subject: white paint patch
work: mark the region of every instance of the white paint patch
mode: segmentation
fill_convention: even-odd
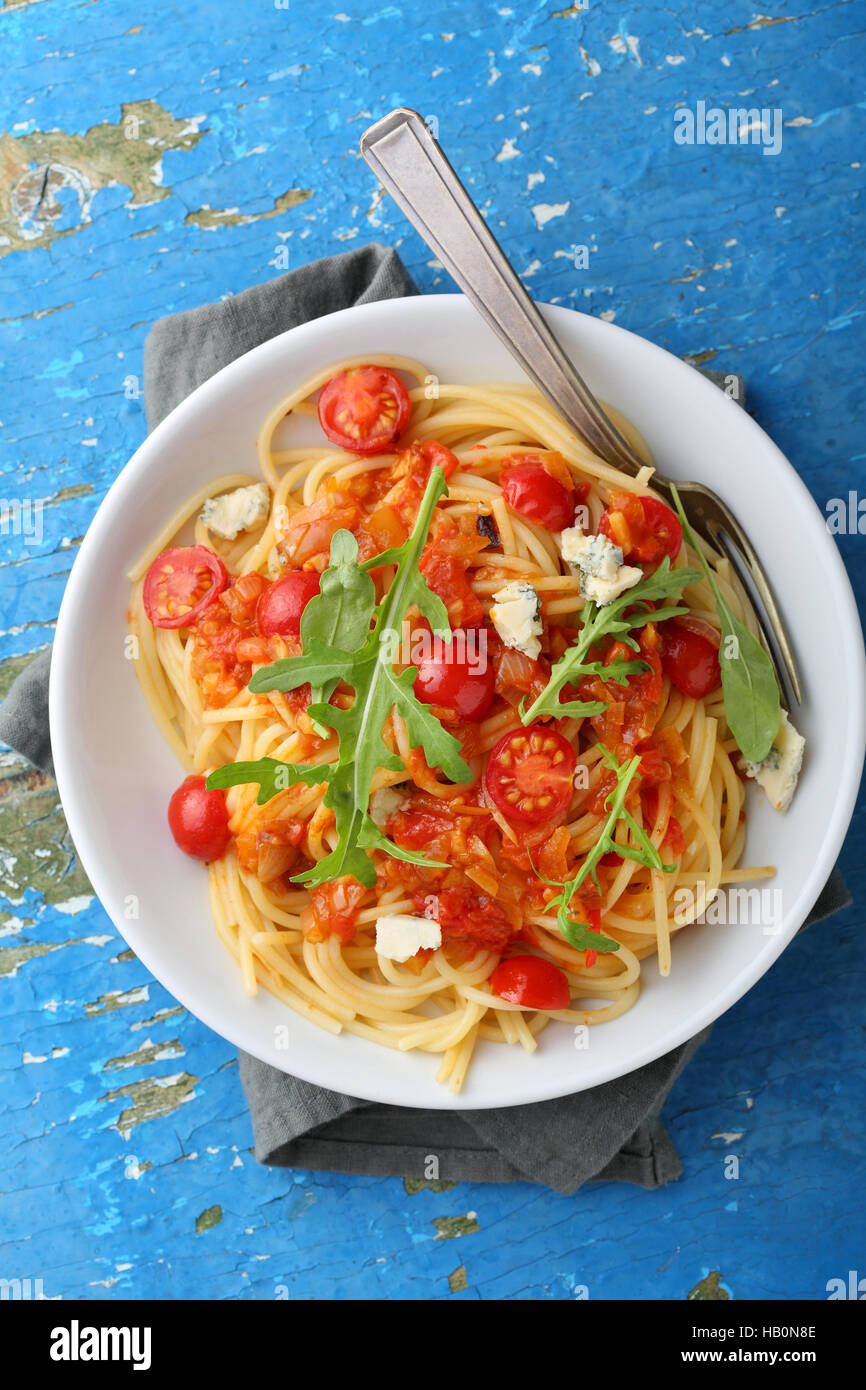
[[[811,118],[803,116],[799,116],[783,123],[789,127],[797,127],[810,125],[813,123]]]
[[[516,147],[512,138],[506,138],[500,150],[495,157],[496,162],[503,162],[520,156],[520,151]]]
[[[679,65],[685,61],[685,55],[666,55],[665,60],[666,63],[673,66]]]
[[[531,191],[536,186],[545,181],[545,174],[541,171],[533,171],[527,177],[527,191]]]
[[[601,319],[607,322],[614,322],[616,317],[616,310],[612,309],[604,310],[600,315]]]
[[[597,60],[589,55],[587,50],[581,45],[579,49],[581,57],[583,60],[588,74],[593,77],[599,75],[602,71],[601,66]]]
[[[535,258],[530,264],[525,271],[520,274],[521,279],[531,278],[541,267],[541,261]]]
[[[570,206],[570,201],[558,204],[541,203],[533,206],[531,210],[540,229],[544,227],[548,222],[565,214]]]
[[[60,903],[54,904],[55,910],[66,915],[76,915],[85,910],[94,902],[94,895],[80,895]]]
[[[611,48],[614,52],[623,55],[627,53],[631,55],[633,61],[642,67],[642,61],[639,54],[639,40],[637,36],[616,34],[608,41]]]
[[[740,1140],[743,1136],[744,1132],[717,1132],[712,1135],[712,1139],[721,1139],[727,1144]]]

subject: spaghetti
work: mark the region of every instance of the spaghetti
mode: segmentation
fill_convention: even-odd
[[[490,667],[488,709],[460,712],[469,680],[434,679],[426,703],[460,744],[474,780],[455,785],[412,746],[405,722],[393,708],[381,733],[401,766],[376,771],[369,813],[394,842],[430,863],[407,862],[375,848],[376,883],[369,889],[351,877],[309,888],[293,879],[335,849],[338,836],[323,784],[296,783],[259,805],[256,784],[235,785],[225,794],[228,822],[224,849],[208,865],[210,906],[219,937],[237,961],[248,994],[262,987],[330,1033],[349,1032],[401,1051],[417,1049],[440,1056],[437,1080],[458,1091],[480,1039],[536,1050],[538,1035],[553,1019],[575,1026],[610,1022],[638,999],[644,960],[656,955],[661,975],[670,972],[672,937],[702,914],[722,885],[771,874],[771,868],[739,868],[745,840],[744,792],[719,686],[696,694],[694,672],[665,633],[674,622],[686,653],[710,662],[719,632],[712,592],[703,577],[684,590],[685,617],[640,627],[640,672],[614,683],[600,670],[581,681],[580,698],[597,702],[595,716],[568,715],[532,725],[570,744],[576,773],[553,819],[503,811],[533,805],[491,782],[492,755],[546,688],[552,668],[581,631],[586,579],[562,558],[562,493],[582,516],[581,532],[623,540],[651,574],[659,543],[676,570],[687,564],[687,547],[670,544],[647,467],[630,480],[595,456],[531,386],[437,383],[422,363],[385,354],[372,360],[382,377],[410,379],[408,421],[391,420],[400,442],[361,453],[357,437],[282,448],[278,438],[285,417],[316,416],[316,392],[369,366],[371,358],[348,359],[320,370],[274,405],[257,438],[261,478],[229,473],[200,490],[171,518],[132,570],[131,629],[138,640],[137,676],[154,718],[189,775],[269,757],[291,765],[332,763],[337,736],[308,713],[305,690],[250,692],[250,675],[272,662],[302,654],[296,623],[263,623],[263,598],[288,574],[306,576],[314,593],[338,529],[354,535],[362,563],[407,540],[432,463],[451,460],[447,491],[435,508],[420,567],[429,587],[443,599],[454,631],[485,634]],[[550,905],[556,886],[573,879],[607,825],[614,777],[604,757],[610,749],[642,759],[625,801],[663,867],[607,851],[572,904],[608,949],[579,948],[563,935]],[[532,1007],[494,991],[497,970],[517,953],[552,963],[568,983],[566,1006]],[[162,626],[149,620],[153,566],[192,529],[197,568],[180,609]],[[443,943],[400,962],[376,950],[377,921],[401,915],[435,917]],[[491,626],[491,608],[529,585],[537,597],[537,657]],[[263,479],[269,493],[246,529],[220,528],[203,504],[230,494],[247,503]],[[725,601],[750,627],[755,623],[727,561],[704,550]],[[320,406],[330,439],[352,419],[338,399],[329,423]],[[381,599],[394,576],[394,564],[368,568]],[[643,458],[647,448],[628,421],[609,412]],[[350,709],[353,691],[342,684],[329,696],[335,709]],[[426,628],[414,609],[402,626],[408,641]],[[608,643],[595,662],[636,654]],[[613,845],[629,843],[628,825],[618,821]],[[226,578],[211,590],[215,563]]]

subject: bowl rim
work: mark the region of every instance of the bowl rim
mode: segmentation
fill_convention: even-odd
[[[117,475],[95,513],[73,565],[61,603],[53,651],[49,688],[49,717],[57,786],[75,848],[95,893],[121,936],[128,942],[147,970],[162,984],[164,972],[153,969],[147,935],[128,921],[118,921],[105,903],[111,900],[99,848],[89,836],[85,804],[74,780],[70,755],[75,735],[64,694],[76,672],[76,621],[87,611],[81,607],[102,534],[128,491],[135,491],[149,462],[191,418],[220,398],[227,380],[254,372],[271,357],[278,359],[287,340],[303,336],[329,338],[346,318],[375,317],[379,328],[393,315],[424,314],[430,306],[450,302],[451,312],[472,312],[467,300],[460,294],[409,296],[351,306],[289,329],[236,358],[195,389],[151,431]],[[566,1085],[559,1079],[545,1079],[543,1062],[532,1087],[518,1090],[512,1106],[565,1096],[627,1075],[686,1042],[732,1007],[769,969],[797,933],[820,894],[839,853],[855,808],[866,746],[866,655],[856,600],[840,552],[824,526],[824,562],[836,581],[837,616],[847,637],[849,705],[854,754],[840,770],[840,781],[811,870],[786,918],[785,926],[706,1004],[683,1014],[662,1039],[638,1048],[625,1067],[614,1059],[583,1086],[578,1074]],[[593,326],[589,331],[636,340],[652,360],[665,359],[665,370],[678,369],[688,390],[718,393],[718,387],[677,356],[628,329],[560,305],[538,304],[554,328],[577,318]],[[421,1100],[383,1092],[373,1071],[369,1086],[351,1078],[351,1093],[359,1098],[431,1109],[483,1109],[504,1106],[500,1098],[451,1093],[434,1084]],[[189,979],[162,986],[215,1033],[271,1065],[279,1065],[273,1053],[264,1054],[210,1003]],[[756,422],[742,410],[741,416],[775,454],[792,488],[818,508],[800,475]],[[341,1090],[341,1079],[303,1060],[300,1067],[293,1055],[291,1073],[311,1083]]]

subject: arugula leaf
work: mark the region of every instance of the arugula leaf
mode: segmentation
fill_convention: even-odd
[[[527,710],[522,704],[520,712],[523,724],[529,724],[542,715],[588,717],[601,713],[606,706],[605,702],[560,701],[560,693],[565,684],[576,683],[585,675],[598,675],[619,682],[620,678],[647,668],[647,662],[618,660],[605,667],[599,661],[587,661],[588,652],[605,636],[612,635],[635,651],[639,651],[639,643],[631,634],[632,630],[653,622],[659,622],[688,611],[685,606],[668,605],[654,611],[647,603],[672,597],[679,598],[684,588],[699,581],[700,573],[687,568],[671,569],[669,557],[665,556],[657,570],[608,604],[600,607],[590,599],[583,608],[583,624],[577,642],[567,650],[553,668],[547,686]]]
[[[762,645],[729,607],[722,595],[685,515],[676,487],[671,483],[671,491],[685,538],[697,555],[714,597],[721,624],[722,636],[719,654],[726,718],[732,734],[743,754],[753,763],[760,763],[766,758],[778,733],[781,717],[781,704],[778,684],[771,659]]]
[[[303,782],[309,785],[316,785],[330,780],[330,765],[292,765],[268,757],[253,761],[239,762],[222,766],[209,775],[207,782],[208,789],[226,789],[232,786],[253,783],[259,783],[257,805],[264,805],[280,792],[297,783]]]
[[[462,756],[461,744],[414,695],[415,666],[396,674],[392,666],[400,641],[403,619],[409,606],[415,603],[436,634],[447,639],[451,631],[444,602],[429,589],[418,568],[435,505],[447,491],[443,470],[438,466],[432,470],[411,535],[403,545],[358,565],[356,542],[349,532],[337,532],[332,543],[327,595],[339,605],[342,620],[334,625],[323,604],[316,608],[303,634],[303,656],[283,659],[257,671],[248,684],[251,692],[288,691],[307,683],[323,693],[341,680],[353,688],[356,698],[349,709],[340,709],[320,699],[309,705],[309,716],[338,734],[339,746],[336,762],[321,766],[276,764],[287,769],[287,779],[278,784],[273,759],[224,767],[209,776],[208,786],[227,786],[250,781],[260,781],[259,803],[294,782],[328,783],[323,803],[335,813],[337,848],[293,880],[313,887],[350,873],[368,888],[376,884],[375,868],[366,850],[378,849],[407,862],[448,867],[392,843],[367,814],[371,787],[376,770],[403,771],[403,761],[384,743],[383,728],[392,708],[404,719],[411,747],[422,748],[430,766],[439,766],[454,783],[472,782],[472,773]],[[380,606],[370,605],[367,570],[384,563],[397,564],[396,574]]]
[[[612,953],[620,949],[620,943],[614,939],[596,931],[588,924],[569,919],[564,924],[560,924],[560,930],[565,939],[578,950],[594,950],[600,954]]]
[[[643,828],[636,821],[625,805],[627,790],[636,776],[640,780],[640,756],[636,754],[625,764],[620,764],[604,745],[599,744],[604,760],[617,776],[617,783],[605,801],[608,815],[601,833],[575,877],[563,883],[548,879],[537,870],[536,874],[551,886],[560,888],[561,892],[547,906],[557,908],[557,924],[563,937],[578,949],[608,953],[620,949],[620,943],[593,930],[590,925],[570,917],[570,902],[590,874],[600,892],[597,868],[600,859],[607,853],[612,852],[660,872],[673,873],[676,865],[665,864]],[[619,843],[614,838],[617,824],[622,819],[636,843]]]
[[[330,550],[330,563],[321,576],[320,591],[307,604],[301,617],[300,634],[303,650],[307,651],[314,638],[332,646],[338,638],[341,647],[352,651],[363,644],[369,632],[376,601],[375,586],[371,578],[357,565],[358,547],[355,537],[349,531],[341,530],[334,535]],[[329,678],[325,683],[311,686],[311,701],[327,703],[339,682],[339,676]]]

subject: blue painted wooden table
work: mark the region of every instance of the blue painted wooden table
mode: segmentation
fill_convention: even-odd
[[[7,0],[0,12],[4,65],[0,193],[3,390],[0,694],[51,634],[75,550],[105,490],[146,432],[139,385],[144,338],[157,317],[235,292],[309,259],[378,238],[397,245],[424,292],[452,286],[374,183],[356,151],[360,131],[393,106],[408,103],[429,117],[534,295],[613,320],[686,357],[746,375],[752,410],[800,470],[821,507],[863,487],[864,304],[855,237],[862,185],[864,32],[856,4],[780,5],[764,16],[748,1],[666,5],[467,0],[346,1],[346,12],[302,0],[272,3]],[[858,905],[797,939],[769,975],[723,1020],[673,1092],[665,1116],[686,1165],[681,1181],[654,1194],[607,1184],[566,1199],[528,1185],[410,1190],[401,1182],[259,1168],[232,1048],[184,1012],[123,945],[78,868],[51,782],[2,753],[0,887],[1,893],[0,1277],[41,1279],[46,1297],[574,1299],[709,1296],[824,1299],[828,1280],[866,1269],[863,1233],[863,917]],[[716,107],[764,110],[748,144],[697,143]],[[859,809],[842,860],[857,905],[864,901],[864,816]],[[866,591],[863,536],[838,538],[860,598]],[[41,531],[26,501],[46,498]]]

